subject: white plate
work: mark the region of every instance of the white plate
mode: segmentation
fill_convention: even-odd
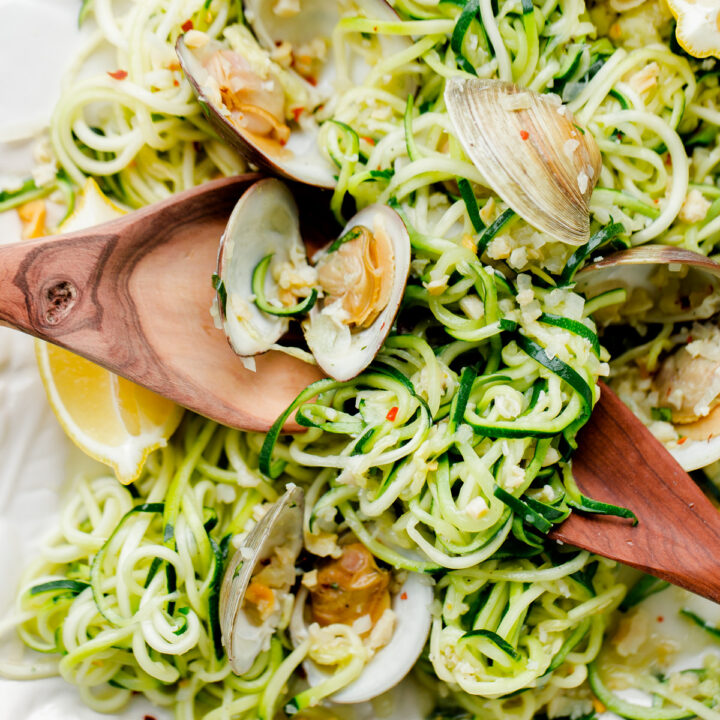
[[[47,404],[35,364],[32,339],[6,328],[0,328],[0,521],[0,628],[12,611],[17,586],[23,568],[35,557],[46,533],[57,525],[58,513],[67,481],[84,461],[66,438]],[[3,99],[0,115],[0,188],[27,177],[32,167],[32,143],[27,141],[1,142],[8,137],[26,138],[46,126],[59,93],[61,76],[83,37],[77,28],[78,0],[0,0],[0,95]],[[82,703],[75,688],[58,678],[18,682],[0,679],[0,717],[16,720],[108,720],[109,716],[92,712]],[[676,618],[678,608],[689,604],[710,621],[720,622],[720,607],[675,589],[650,599],[646,605],[650,616],[655,618],[655,631],[675,638],[684,651],[675,659],[677,668],[694,666],[707,650],[720,655],[720,647],[711,643],[703,632]],[[162,720],[172,715],[140,699],[136,699],[125,712],[112,717],[124,720],[137,720],[146,714]],[[0,243],[19,239],[20,226],[14,213],[0,214]],[[400,717],[408,718],[407,707],[417,695],[406,687],[400,689],[390,703],[400,709]],[[10,632],[5,643],[0,637],[0,653],[3,660],[22,655],[23,649]],[[381,714],[368,703],[356,715],[370,719]]]

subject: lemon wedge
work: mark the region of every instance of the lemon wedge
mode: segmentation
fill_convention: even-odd
[[[36,354],[41,377],[51,406],[59,422],[71,440],[90,456],[112,467],[121,483],[128,484],[138,477],[150,452],[165,445],[182,418],[183,410],[174,403],[62,348],[36,340]],[[75,231],[119,217],[126,212],[111,202],[101,191],[93,179],[89,179],[83,189],[75,210],[60,227],[61,232]]]
[[[720,5],[717,0],[668,0],[668,5],[677,22],[676,35],[678,42],[685,51],[697,58],[704,58],[712,55],[720,59]]]

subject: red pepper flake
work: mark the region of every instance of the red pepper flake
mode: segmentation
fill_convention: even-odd
[[[378,31],[378,26],[373,26],[373,31],[377,33]]]
[[[686,341],[688,344],[693,342],[693,336],[689,334]]]
[[[407,600],[408,598],[408,596],[406,592],[403,592],[400,597],[401,600]]]
[[[393,422],[396,418],[399,410],[398,406],[393,406],[388,412],[386,416],[386,419],[391,422]]]
[[[126,79],[128,75],[127,71],[123,70],[119,70],[112,72],[108,72],[107,74],[114,79],[118,80],[122,80]]]
[[[656,198],[652,200],[654,204],[659,204],[659,200],[660,199]]]
[[[529,132],[525,130],[521,130],[520,132],[520,136],[523,141],[524,141],[528,140],[529,136]]]
[[[668,153],[666,156],[664,161],[666,165],[670,166],[671,164],[672,166],[672,158],[670,154]]]
[[[371,137],[367,136],[361,136],[361,140],[362,139],[372,146],[376,144],[375,140]]]
[[[678,441],[678,445],[680,445],[684,444],[687,440],[689,438],[685,437],[681,437]]]
[[[660,615],[661,616],[657,616],[657,622],[662,623],[660,622],[664,622],[664,617]]]
[[[145,715],[144,718],[144,720],[155,720],[157,719],[153,716],[149,715]]]
[[[173,85],[176,87],[180,86],[179,85],[179,81],[176,79],[173,80]]]
[[[181,28],[184,32],[188,32],[194,28],[193,20],[189,19],[184,23],[182,24]]]
[[[305,107],[300,107],[298,108],[294,108],[292,111],[293,116],[296,123],[298,122],[299,118],[304,111],[305,111]]]

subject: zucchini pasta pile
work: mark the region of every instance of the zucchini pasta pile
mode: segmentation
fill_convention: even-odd
[[[375,628],[401,622],[397,605],[413,577],[432,587],[426,644],[408,665],[419,695],[428,694],[431,717],[588,717],[605,707],[631,719],[720,718],[720,668],[711,658],[691,673],[662,675],[661,665],[633,670],[629,682],[654,698],[647,709],[618,697],[601,661],[619,620],[663,584],[626,575],[604,558],[553,542],[546,535],[572,512],[612,514],[633,522],[633,511],[586,498],[574,483],[571,460],[577,433],[591,415],[603,376],[634,392],[662,352],[688,339],[672,319],[660,327],[646,321],[643,300],[631,287],[589,292],[577,282],[588,264],[612,252],[654,242],[712,256],[720,239],[719,62],[694,58],[676,43],[673,17],[663,0],[395,0],[392,15],[369,0],[339,1],[340,19],[324,42],[290,60],[281,43],[270,52],[251,33],[259,5],[235,0],[83,0],[81,18],[90,30],[53,116],[50,135],[56,178],[0,195],[0,210],[49,195],[70,204],[73,190],[91,175],[112,200],[136,209],[213,178],[242,172],[248,165],[218,134],[203,102],[197,101],[174,52],[178,37],[193,30],[234,50],[250,46],[278,71],[309,77],[308,65],[332,58],[335,92],[312,105],[293,82],[282,82],[287,116],[271,123],[317,128],[318,149],[335,175],[327,203],[340,223],[374,202],[391,207],[403,220],[413,249],[409,277],[395,325],[369,367],[351,380],[321,379],[302,392],[266,434],[244,433],[189,414],[166,447],[151,454],[139,479],[125,488],[110,477],[79,478],[53,538],[24,575],[12,623],[29,649],[48,654],[42,662],[0,664],[0,674],[17,679],[61,674],[95,710],[117,712],[138,692],[182,718],[346,717],[337,695],[368,679],[373,659],[395,646]],[[590,238],[582,245],[565,243],[533,227],[486,185],[484,175],[467,156],[446,106],[444,91],[449,78],[501,79],[560,99],[601,151],[602,164],[590,202]],[[265,613],[258,582],[247,588],[264,623],[272,614],[273,629],[248,668],[236,673],[221,629],[223,574],[232,557],[293,485],[303,489],[302,552],[293,559],[288,594]],[[364,561],[385,602],[381,609],[324,625],[317,619],[318,583],[350,554]],[[116,65],[98,76],[83,71],[88,60],[110,47]],[[316,9],[314,1],[268,3],[283,19]],[[313,607],[309,630],[294,631],[301,596]],[[294,417],[304,431],[283,435],[283,424]],[[285,562],[279,553],[261,558],[266,569]],[[616,339],[630,325],[634,350]],[[350,59],[364,58],[362,77]],[[402,664],[403,656],[384,655],[386,662]]]

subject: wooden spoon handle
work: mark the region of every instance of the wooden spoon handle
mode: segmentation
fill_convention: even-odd
[[[602,384],[601,397],[590,420],[578,435],[578,450],[573,457],[573,473],[579,487],[584,494],[598,500],[631,508],[640,520],[634,528],[628,520],[607,516],[574,513],[551,534],[554,538],[616,560],[669,581],[720,603],[720,514],[689,476],[613,392]]]
[[[0,247],[0,319],[3,323],[43,339],[59,343],[60,336],[70,334],[81,328],[101,324],[103,309],[98,303],[94,293],[104,261],[117,243],[122,227],[122,219],[119,224],[113,223],[114,230],[106,229],[62,237],[53,236],[37,240]]]

